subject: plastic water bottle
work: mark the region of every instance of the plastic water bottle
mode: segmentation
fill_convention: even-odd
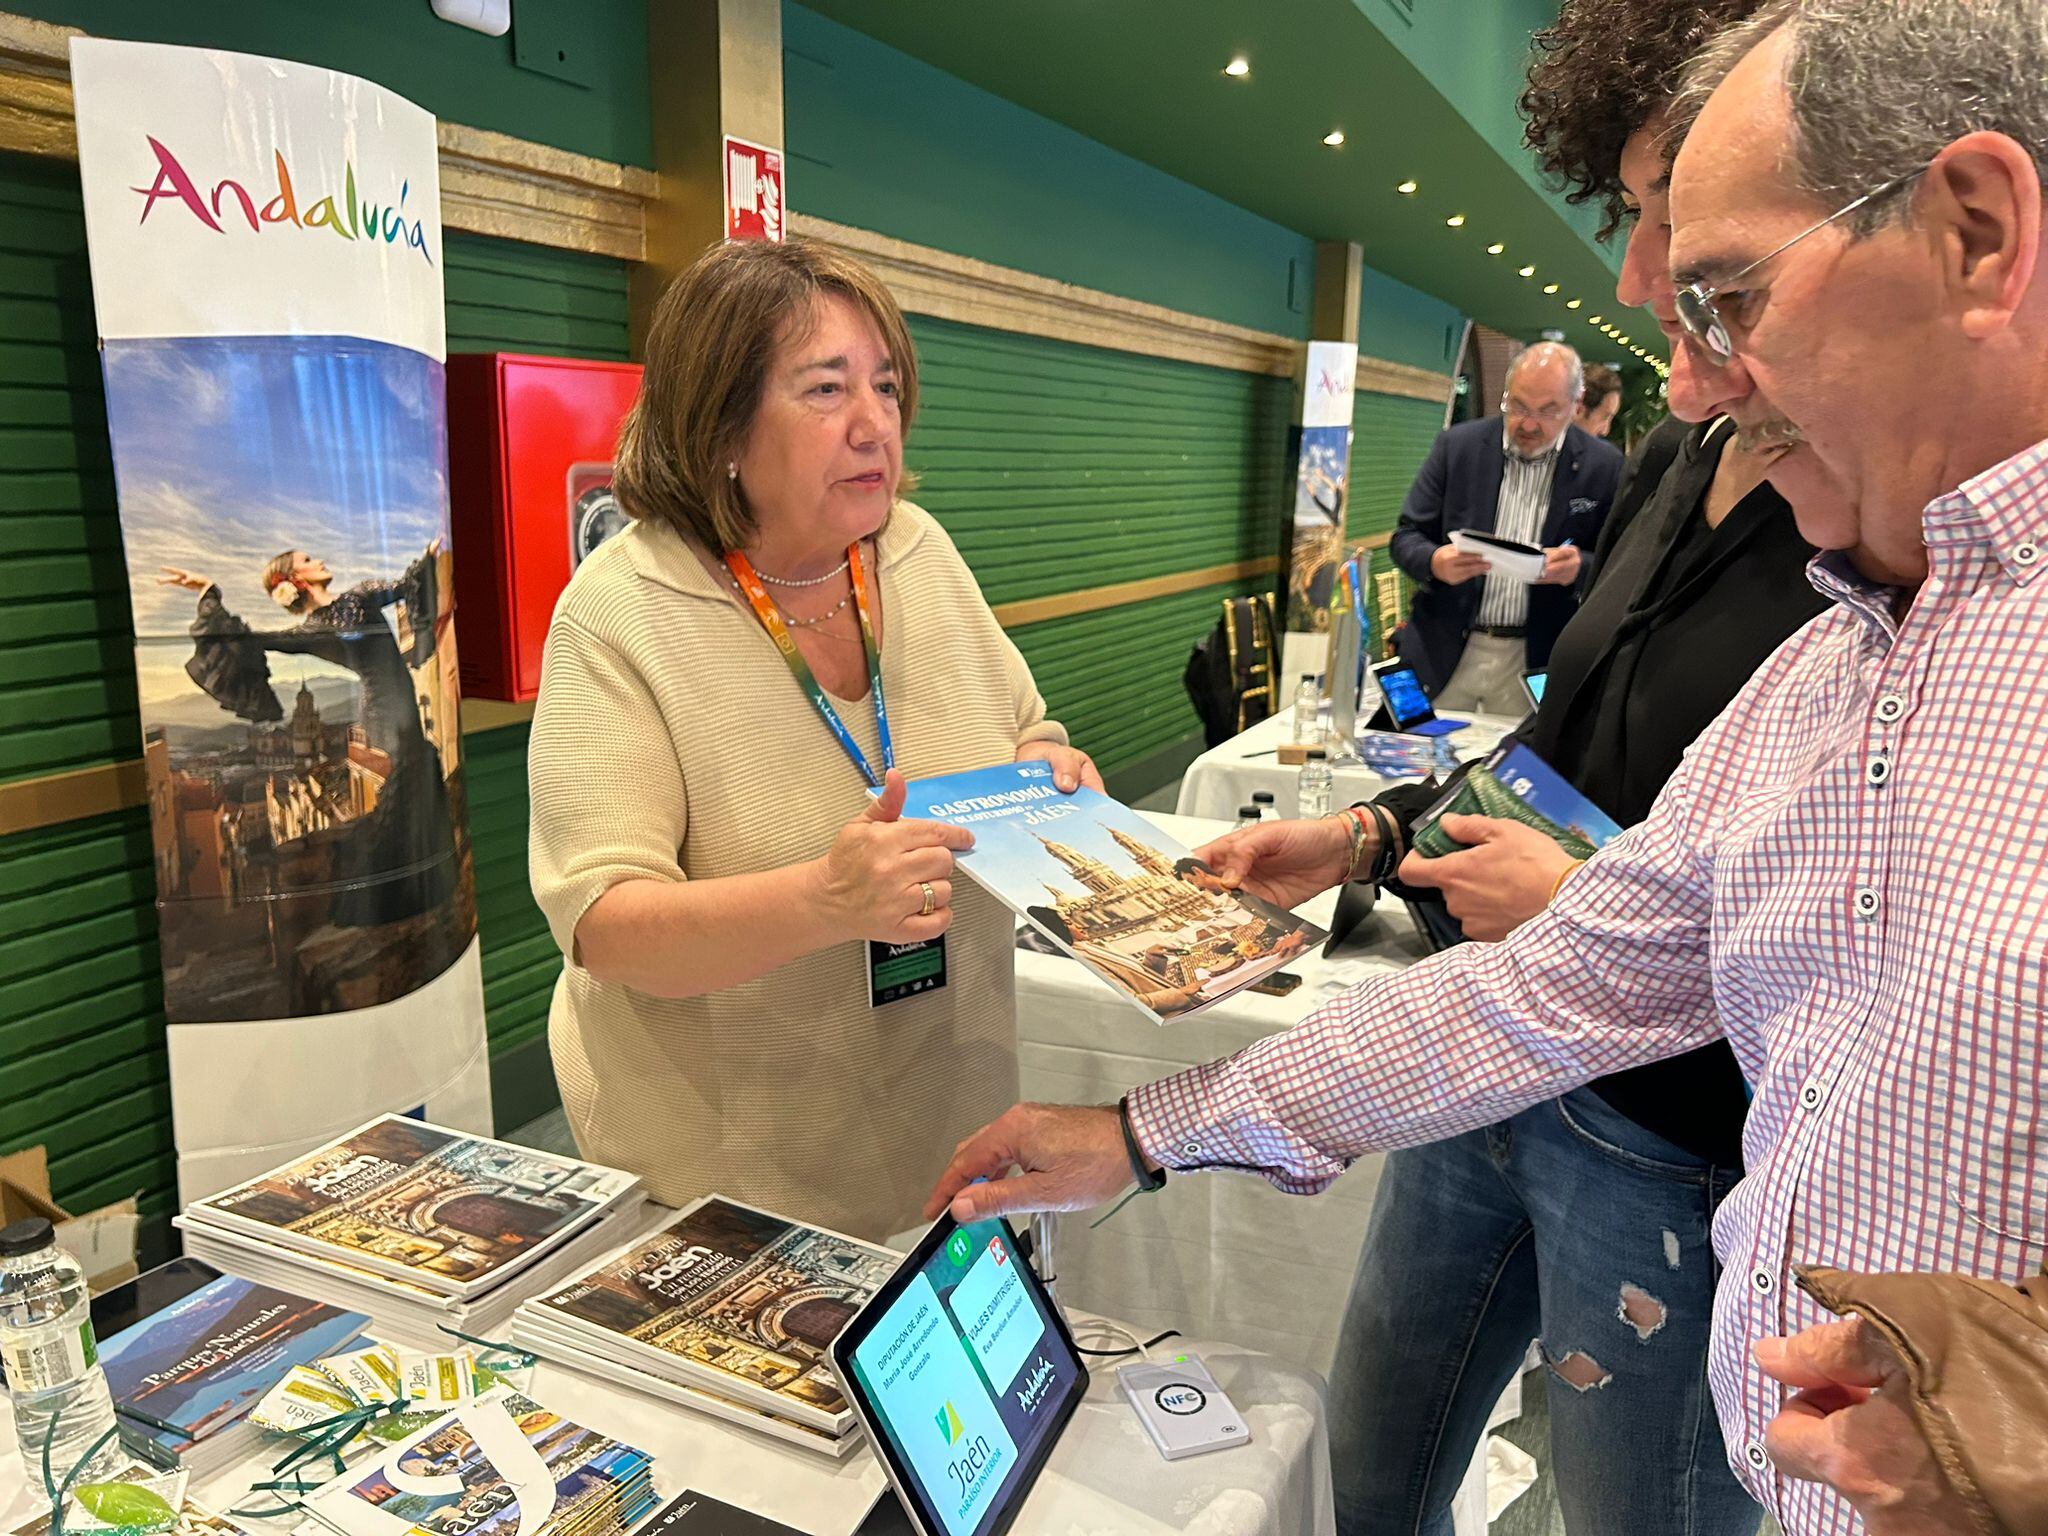
[[[1314,745],[1321,741],[1320,721],[1321,693],[1314,674],[1302,674],[1295,693],[1293,708],[1293,739],[1296,744]]]
[[[50,1221],[33,1217],[0,1229],[0,1360],[4,1362],[23,1468],[34,1486],[40,1483],[44,1446],[53,1418],[57,1424],[48,1459],[52,1475],[60,1484],[93,1445],[117,1425],[106,1379],[98,1363],[85,1274],[77,1260],[56,1246]],[[75,1480],[79,1484],[112,1477],[127,1460],[116,1438],[110,1438]]]
[[[1258,807],[1254,805],[1242,805],[1237,814],[1236,829],[1257,825],[1261,819]]]
[[[1317,748],[1308,751],[1298,778],[1298,815],[1304,819],[1320,817],[1328,812],[1333,789],[1333,773],[1324,750]]]
[[[1278,820],[1275,794],[1268,791],[1257,791],[1252,794],[1252,804],[1260,820]]]

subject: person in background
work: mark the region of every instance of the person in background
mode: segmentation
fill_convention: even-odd
[[[1058,788],[1102,787],[1090,759],[1070,746],[944,530],[906,499],[902,453],[918,404],[918,361],[898,308],[873,273],[827,246],[798,240],[720,244],[670,285],[652,319],[643,389],[621,433],[615,489],[635,523],[580,565],[553,616],[530,747],[532,888],[567,962],[554,994],[548,1038],[571,1127],[585,1156],[641,1174],[654,1200],[677,1206],[712,1191],[873,1240],[913,1225],[929,1163],[1016,1092],[1012,917],[997,901],[952,875],[964,830],[900,818],[906,780],[1033,757],[1052,763]],[[943,945],[943,984],[877,1003],[876,946]]]
[[[1398,633],[1399,650],[1440,708],[1506,714],[1520,712],[1522,674],[1546,665],[1553,643],[1574,609],[1586,554],[1594,548],[1614,495],[1623,457],[1613,446],[1588,435],[1571,421],[1584,387],[1579,355],[1560,343],[1540,343],[1521,352],[1509,365],[1500,415],[1455,425],[1437,437],[1404,502],[1390,546],[1391,558],[1417,585],[1409,620]],[[1544,570],[1534,583],[1490,569],[1484,558],[1458,550],[1449,537],[1462,529],[1543,547]]]
[[[1846,1534],[1878,1492],[1778,1475],[1771,1446],[1787,1447],[1785,1382],[1751,1351],[1829,1317],[1798,1282],[1811,1265],[1854,1272],[1965,1273],[1994,1288],[2038,1273],[2048,1174],[2042,1107],[2048,880],[2040,854],[2048,774],[2035,729],[2048,696],[2048,270],[2043,267],[2048,41],[2037,0],[1778,0],[1708,42],[1678,94],[1670,261],[1685,344],[1715,366],[1742,443],[1762,457],[1819,555],[1810,576],[1831,607],[1784,644],[1690,749],[1647,817],[1572,873],[1547,908],[1499,944],[1468,944],[1357,988],[1283,1033],[1099,1107],[1020,1106],[967,1141],[927,1201],[964,1221],[1024,1209],[1081,1209],[1170,1169],[1253,1169],[1295,1194],[1322,1190],[1364,1152],[1454,1136],[1621,1070],[1728,1038],[1755,1093],[1744,1131],[1745,1177],[1713,1223],[1720,1261],[1708,1376],[1736,1475],[1790,1536]],[[1830,1377],[1801,1408],[1850,1434],[1867,1381]],[[1312,823],[1298,823],[1294,885],[1349,872],[1349,847],[1315,867]],[[1660,1321],[1620,1297],[1630,1337]]]
[[[1609,435],[1621,404],[1621,377],[1615,369],[1603,364],[1591,364],[1586,367],[1583,394],[1575,416],[1575,424],[1592,437],[1606,439]]]

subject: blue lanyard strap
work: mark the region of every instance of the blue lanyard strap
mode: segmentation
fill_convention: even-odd
[[[882,680],[880,648],[874,628],[863,557],[859,543],[848,548],[849,577],[861,630],[883,764],[880,774],[874,769],[797,647],[789,627],[746,556],[737,550],[727,553],[724,559],[762,626],[776,646],[791,673],[846,754],[872,789],[881,790],[886,772],[895,766],[892,735],[889,725]]]

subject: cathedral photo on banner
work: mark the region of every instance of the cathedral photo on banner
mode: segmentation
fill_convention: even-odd
[[[385,1003],[442,974],[467,948],[475,928],[462,783],[439,364],[406,348],[283,337],[109,341],[104,349],[110,415],[118,429],[146,776],[154,842],[168,1012],[172,1019],[235,1020],[324,1013]],[[338,453],[326,433],[334,429],[379,451]],[[220,453],[217,434],[232,430],[242,451]]]

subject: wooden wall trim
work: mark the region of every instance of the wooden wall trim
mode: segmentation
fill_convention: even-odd
[[[1357,366],[1356,387],[1357,391],[1425,400],[1440,406],[1447,404],[1455,382],[1454,377],[1418,367],[1361,355]]]
[[[1298,371],[1304,348],[1297,340],[1114,295],[920,245],[791,210],[791,232],[822,240],[856,255],[879,273],[904,310],[992,329],[1266,375],[1289,377]]]
[[[139,758],[30,779],[0,783],[0,837],[144,805],[147,795],[143,761]]]
[[[1268,556],[992,606],[997,621],[1006,629],[1192,591],[1229,582],[1277,573],[1279,558]]]
[[[659,192],[653,173],[462,125],[442,121],[437,125],[444,228],[637,262],[645,258],[646,209]],[[69,40],[83,31],[0,12],[0,150],[75,161],[77,148],[68,64]]]

